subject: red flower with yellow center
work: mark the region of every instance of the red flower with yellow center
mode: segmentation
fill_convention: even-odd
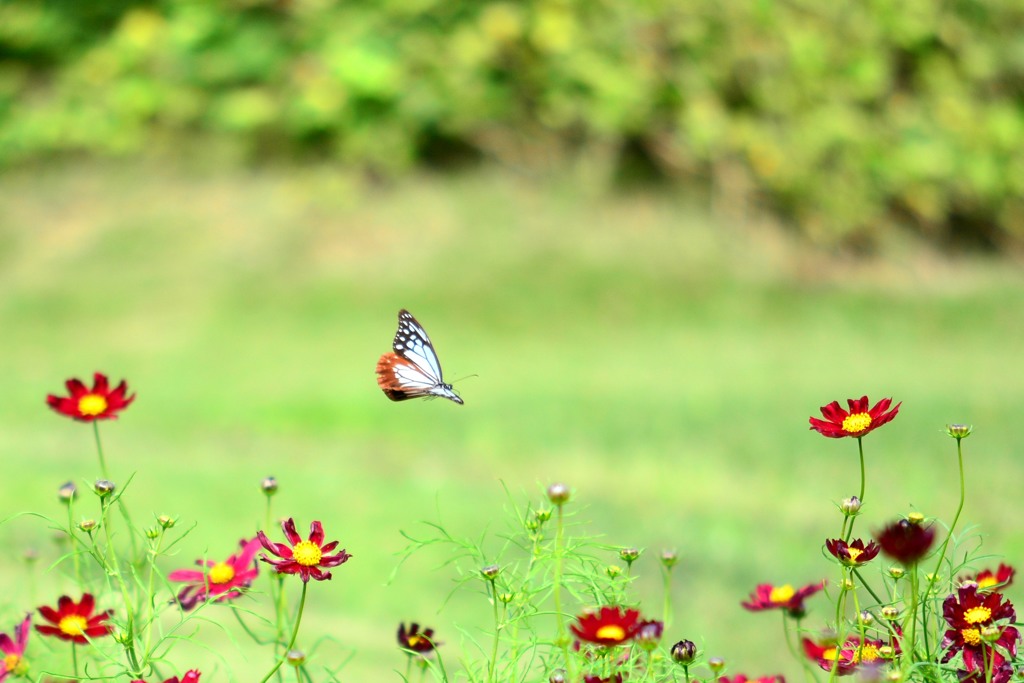
[[[847,399],[849,411],[844,410],[836,400],[819,409],[826,420],[809,417],[810,428],[827,437],[833,438],[852,437],[860,438],[877,428],[891,421],[898,413],[901,403],[889,410],[892,398],[881,399],[873,408],[868,408],[869,402],[866,395],[858,399]]]
[[[838,675],[842,676],[854,673],[861,664],[871,664],[878,663],[881,658],[880,652],[883,642],[879,640],[864,639],[862,643],[859,636],[854,635],[847,638],[843,647],[839,648],[836,641],[817,643],[805,637],[802,642],[805,655],[810,659],[816,661],[823,670],[831,672],[835,668]]]
[[[65,384],[70,396],[61,397],[51,394],[47,396],[47,403],[56,412],[79,421],[89,422],[101,419],[113,419],[117,417],[117,413],[126,408],[135,398],[134,394],[126,397],[127,389],[126,381],[122,380],[114,389],[110,389],[108,378],[104,374],[97,372],[94,376],[93,386],[90,390],[77,378],[68,379]]]
[[[617,606],[603,606],[599,611],[587,613],[577,617],[576,624],[570,625],[570,629],[580,640],[606,646],[619,645],[628,641],[635,635],[640,625],[640,613],[634,609],[623,609]]]
[[[743,607],[751,611],[762,611],[772,609],[785,609],[792,616],[799,618],[805,614],[804,599],[824,589],[825,581],[815,584],[810,584],[796,591],[790,583],[779,586],[771,584],[759,584],[746,602],[740,602]]]
[[[23,678],[28,670],[28,665],[24,658],[24,654],[27,644],[28,635],[30,631],[31,614],[28,614],[22,622],[15,626],[13,638],[5,633],[0,635],[0,651],[4,655],[0,672],[0,681],[4,681],[10,673]]]
[[[164,683],[198,683],[201,673],[197,670],[189,670],[184,676],[180,678],[176,676],[166,680]],[[136,679],[130,683],[147,683],[140,679]]]
[[[264,548],[281,559],[273,560],[263,554],[259,559],[272,565],[278,573],[299,574],[305,583],[311,578],[321,581],[331,579],[331,572],[322,572],[323,568],[335,567],[347,561],[351,556],[344,549],[333,555],[328,554],[340,544],[337,540],[324,544],[325,533],[320,521],[312,521],[310,535],[307,540],[303,540],[296,531],[294,520],[290,518],[282,522],[282,529],[290,545],[271,542],[263,531],[258,532],[257,537]]]
[[[1007,660],[1003,652],[1012,657],[1016,655],[1016,647],[1021,635],[1015,627],[1007,625],[1002,627],[998,637],[994,642],[986,642],[982,635],[983,629],[1015,621],[1016,617],[1013,605],[1000,594],[995,592],[979,592],[977,584],[969,584],[958,589],[957,593],[947,597],[943,603],[943,617],[951,628],[944,633],[943,645],[948,650],[942,661],[948,661],[958,652],[962,653],[964,664],[968,671],[998,667]]]
[[[918,561],[927,554],[935,538],[935,531],[933,527],[927,527],[909,520],[902,519],[890,524],[874,535],[884,554],[906,565],[910,565]]]
[[[973,582],[977,584],[980,591],[1000,591],[1010,585],[1016,572],[1012,566],[1001,563],[995,572],[990,569],[985,569],[974,575],[963,576],[958,579],[961,583],[969,582]]]
[[[175,570],[168,575],[168,579],[175,582],[186,582],[190,584],[182,588],[178,595],[178,600],[183,609],[190,610],[199,602],[211,598],[217,601],[229,600],[241,596],[241,590],[250,586],[259,572],[254,558],[261,545],[257,538],[249,541],[241,540],[241,552],[231,555],[225,561],[217,563],[209,560],[196,560],[197,565],[206,567],[207,571],[191,570]]]
[[[79,644],[87,644],[89,640],[111,634],[110,624],[103,623],[113,615],[111,609],[94,615],[95,601],[91,594],[85,592],[79,602],[75,603],[66,595],[59,598],[56,610],[48,606],[38,607],[39,614],[51,624],[36,625],[36,630],[43,635],[49,635]]]
[[[872,540],[866,546],[860,538],[848,543],[840,539],[828,539],[826,543],[826,547],[830,553],[845,565],[855,567],[865,564],[876,556],[880,550],[880,546]]]
[[[400,623],[397,635],[398,644],[401,648],[425,655],[433,650],[442,643],[434,640],[434,631],[431,627],[420,632],[418,623],[412,622],[408,630],[406,630],[404,623]]]

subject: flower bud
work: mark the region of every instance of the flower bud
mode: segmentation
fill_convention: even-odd
[[[843,500],[840,507],[845,516],[850,517],[858,514],[862,505],[861,501],[856,495]]]
[[[840,589],[844,591],[850,591],[854,590],[855,586],[854,582],[848,578],[843,578],[840,583]]]
[[[891,669],[885,673],[885,678],[888,683],[898,683],[903,680],[903,676],[902,672],[898,669]]]
[[[622,569],[616,565],[609,565],[605,568],[605,572],[608,577],[613,579],[618,577],[622,574]]]
[[[289,664],[294,667],[300,667],[306,662],[306,656],[302,651],[295,649],[287,651],[286,659]]]
[[[60,501],[66,504],[69,504],[77,498],[77,487],[72,481],[68,481],[58,489],[58,496]]]
[[[630,566],[639,558],[641,551],[635,548],[624,548],[619,551],[620,558]]]
[[[541,527],[541,523],[535,518],[529,518],[523,523],[526,529],[531,532],[535,532]]]
[[[907,521],[914,525],[921,525],[924,521],[925,518],[923,514],[915,511],[916,512],[910,512],[907,516]]]
[[[678,555],[676,551],[672,549],[664,549],[661,553],[660,559],[662,564],[665,568],[670,569],[678,562]]]
[[[78,527],[80,530],[88,533],[98,528],[98,522],[93,519],[86,519],[79,522]]]
[[[861,611],[858,617],[858,624],[865,626],[871,626],[875,620],[874,615],[870,612],[866,610]]]
[[[892,566],[887,570],[890,577],[897,580],[901,579],[905,575],[905,571],[902,567],[896,566]]]
[[[671,656],[674,661],[681,665],[686,666],[692,663],[696,657],[697,651],[696,646],[693,641],[687,640],[682,640],[675,643],[671,649]]]
[[[160,527],[150,527],[145,530],[145,535],[147,539],[154,540],[160,537],[162,531]]]
[[[493,582],[496,578],[500,572],[499,566],[495,564],[491,564],[481,568],[480,572],[483,577],[487,580]]]
[[[980,631],[981,639],[989,643],[995,643],[1000,637],[1003,630],[1001,626],[994,624],[989,624],[981,628]]]
[[[552,513],[550,509],[541,509],[535,511],[534,516],[537,521],[542,524],[550,520]]]
[[[883,645],[878,648],[878,653],[880,658],[889,660],[893,659],[895,655],[895,650],[892,646],[888,645]]]
[[[570,500],[570,491],[568,486],[563,483],[553,483],[547,487],[547,496],[550,502],[555,505],[560,507]]]
[[[723,670],[725,666],[725,659],[718,657],[713,657],[708,660],[708,665],[711,670],[716,674],[717,674]]]
[[[891,606],[886,606],[881,608],[881,613],[882,617],[888,621],[897,621],[900,617],[900,611],[898,608]]]
[[[552,673],[549,677],[549,683],[566,683],[566,675],[564,670],[558,669]]]
[[[648,652],[653,651],[657,646],[662,636],[664,626],[663,622],[655,620],[651,620],[642,622],[637,629],[634,641],[643,649]]]
[[[274,495],[278,489],[278,482],[276,478],[272,476],[267,476],[261,482],[261,489],[267,497]]]
[[[962,424],[949,424],[947,427],[947,434],[951,437],[957,439],[958,441],[970,435],[973,430],[973,426],[970,426]]]
[[[29,547],[24,551],[23,556],[24,561],[29,564],[33,563],[38,560],[39,556],[39,552],[33,547]]]
[[[104,498],[113,492],[116,487],[114,483],[105,479],[99,479],[94,484],[94,491],[100,498]]]
[[[164,529],[169,529],[174,527],[176,523],[176,519],[171,517],[167,515],[160,515],[157,519],[160,526]]]
[[[497,595],[498,599],[501,603],[506,604],[511,603],[514,598],[514,593],[510,592],[504,592]]]

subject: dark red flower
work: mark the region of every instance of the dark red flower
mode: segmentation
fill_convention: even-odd
[[[210,560],[195,560],[197,565],[205,567],[205,570],[174,570],[168,576],[169,581],[190,583],[178,593],[178,600],[183,609],[190,610],[199,602],[211,598],[218,602],[235,598],[241,595],[241,589],[250,587],[258,572],[258,567],[255,560],[255,556],[261,544],[256,538],[248,541],[240,540],[241,552],[231,555],[225,561],[217,563]]]
[[[588,675],[584,675],[584,683],[623,683],[623,678],[622,674],[617,674],[607,677],[603,677],[596,675]]]
[[[36,630],[41,634],[55,636],[63,640],[85,645],[91,639],[111,634],[111,626],[104,622],[111,617],[113,611],[109,610],[94,615],[95,601],[91,594],[85,592],[79,602],[75,603],[66,595],[59,598],[56,610],[48,606],[38,607],[39,614],[52,625],[35,625]]]
[[[635,635],[640,624],[640,615],[638,611],[633,609],[624,610],[617,606],[604,606],[597,612],[587,613],[577,617],[577,623],[570,625],[570,629],[580,640],[606,646],[618,645],[628,641]]]
[[[304,582],[308,582],[311,577],[317,580],[329,580],[332,576],[330,572],[324,572],[320,569],[334,567],[347,561],[351,556],[344,549],[333,555],[328,554],[338,546],[338,540],[323,544],[325,536],[320,520],[312,522],[309,540],[303,540],[297,533],[293,518],[282,521],[282,529],[290,545],[271,542],[263,531],[258,531],[257,538],[266,550],[283,559],[273,560],[262,554],[260,559],[275,567],[278,573],[299,574]]]
[[[943,603],[943,617],[952,628],[944,632],[943,647],[948,648],[943,661],[949,661],[957,652],[961,653],[967,671],[984,670],[990,666],[998,667],[1007,660],[999,649],[1011,656],[1015,656],[1020,635],[1016,627],[1005,625],[1016,620],[1014,606],[1000,594],[995,592],[980,592],[976,584],[968,584],[958,589],[957,593],[947,597]],[[998,638],[993,642],[987,642],[982,635],[986,627],[1001,627]]]
[[[865,545],[862,539],[856,539],[849,543],[840,539],[828,539],[826,543],[826,547],[830,553],[845,565],[854,567],[861,566],[877,556],[880,550],[878,544],[872,541]]]
[[[803,604],[805,599],[824,588],[825,581],[815,584],[810,584],[796,591],[791,584],[776,586],[769,584],[759,584],[746,602],[740,602],[743,607],[751,611],[760,611],[772,609],[785,609],[791,615],[798,618],[803,616],[806,611]]]
[[[879,649],[885,644],[880,640],[865,639],[862,644],[860,636],[852,635],[846,639],[844,646],[840,649],[834,640],[817,643],[808,638],[803,638],[802,642],[805,655],[810,659],[816,661],[823,670],[831,672],[834,666],[839,676],[852,674],[863,664],[872,665],[882,663]]]
[[[892,402],[891,398],[882,399],[873,407],[868,409],[869,402],[866,395],[858,399],[848,399],[849,411],[842,409],[837,400],[819,409],[826,420],[810,417],[810,428],[829,438],[855,437],[860,438],[875,429],[891,421],[898,413],[901,403],[887,412]]]
[[[401,648],[425,655],[426,654],[436,649],[441,643],[434,639],[434,631],[431,627],[419,632],[419,624],[412,622],[407,632],[404,623],[400,624],[397,634],[398,643]]]
[[[884,554],[906,565],[912,564],[926,555],[934,540],[935,532],[933,527],[927,527],[902,519],[890,524],[875,534],[875,538]]]
[[[79,421],[89,422],[100,419],[113,419],[134,400],[135,394],[126,397],[127,385],[123,379],[112,391],[109,387],[108,379],[104,374],[96,372],[94,376],[93,388],[89,389],[76,377],[65,381],[69,396],[61,397],[51,394],[46,399],[49,406],[59,413]]]
[[[718,683],[785,683],[785,679],[783,675],[764,676],[754,679],[750,679],[744,674],[738,674],[732,677],[722,676],[718,677]]]
[[[176,676],[166,680],[164,683],[198,683],[201,673],[197,670],[190,670],[181,678]],[[141,679],[136,679],[130,683],[147,683]]]
[[[15,626],[13,638],[5,633],[0,634],[0,651],[4,655],[0,663],[0,681],[4,681],[8,675],[23,676],[27,673],[28,667],[24,655],[30,630],[31,614],[27,614],[23,621]]]
[[[968,582],[973,582],[977,584],[980,591],[993,591],[998,592],[1010,585],[1017,571],[1011,566],[1001,563],[995,572],[990,569],[985,569],[974,575],[963,576],[958,579],[961,583]]]

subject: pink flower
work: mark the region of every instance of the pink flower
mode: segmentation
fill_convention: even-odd
[[[27,671],[28,667],[24,659],[24,654],[30,629],[31,616],[29,612],[24,620],[15,626],[13,639],[5,633],[0,635],[0,651],[5,655],[1,664],[3,668],[0,672],[0,681],[4,681],[11,672],[16,676],[23,676]]]
[[[308,540],[303,540],[296,531],[294,520],[290,518],[282,522],[282,529],[290,545],[271,542],[263,531],[259,531],[257,537],[264,548],[281,559],[273,560],[262,554],[260,559],[275,567],[277,573],[299,574],[305,584],[311,578],[322,581],[331,579],[331,574],[320,569],[338,566],[352,557],[344,549],[333,555],[328,554],[340,544],[337,540],[324,544],[325,534],[320,520],[312,522]]]
[[[191,610],[197,603],[211,598],[218,602],[235,598],[242,594],[242,589],[250,586],[258,573],[258,567],[255,561],[256,553],[260,547],[260,541],[255,538],[248,541],[240,541],[241,551],[228,557],[225,561],[217,563],[210,560],[196,560],[197,565],[207,567],[205,571],[184,569],[171,572],[168,577],[170,581],[190,583],[178,593],[178,600],[184,610]]]
[[[176,676],[166,680],[164,683],[198,683],[201,673],[197,670],[190,670],[180,679]],[[132,680],[131,683],[147,683],[141,679]]]

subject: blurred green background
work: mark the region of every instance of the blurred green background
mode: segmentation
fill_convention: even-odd
[[[2,518],[29,509],[60,517],[55,489],[68,479],[87,484],[98,474],[89,429],[51,414],[43,400],[69,377],[103,371],[139,392],[136,404],[103,430],[114,479],[133,478],[128,499],[137,517],[167,513],[198,524],[168,569],[227,552],[264,519],[259,480],[271,473],[281,481],[274,514],[317,520],[355,556],[329,583],[314,586],[305,633],[331,636],[316,665],[333,666],[353,653],[344,680],[400,680],[393,633],[399,620],[431,623],[456,657],[459,628],[484,628],[491,608],[469,592],[440,609],[453,583],[439,556],[418,558],[386,585],[407,531],[426,518],[468,537],[505,524],[504,484],[523,502],[557,479],[572,485],[589,530],[609,543],[644,547],[636,593],[650,612],[660,607],[656,553],[678,548],[676,620],[665,639],[690,638],[729,662],[730,672],[799,674],[785,654],[777,615],[751,615],[738,606],[758,582],[805,583],[835,576],[819,548],[841,525],[834,504],[857,489],[856,442],[826,440],[806,428],[823,403],[862,395],[905,402],[897,420],[867,438],[868,502],[860,528],[867,531],[912,508],[949,520],[956,504],[955,451],[944,424],[970,422],[967,522],[980,525],[986,549],[1019,564],[1024,543],[1009,507],[1022,481],[1015,413],[1021,402],[1024,284],[1017,255],[1022,233],[1022,11],[1016,3],[729,3],[254,2],[0,2],[0,365],[8,399],[0,403],[0,452],[9,466]],[[402,306],[424,322],[466,406],[439,401],[389,402],[375,385],[373,363],[390,345]],[[59,554],[45,522],[22,516],[0,528],[10,559],[3,567],[11,616],[71,587],[46,569]],[[183,667],[199,664],[212,680],[250,680],[268,664],[209,627],[202,636],[217,652],[183,643],[171,658]],[[806,625],[823,627],[830,614],[819,596]],[[29,547],[42,555],[32,569],[16,560]]]

